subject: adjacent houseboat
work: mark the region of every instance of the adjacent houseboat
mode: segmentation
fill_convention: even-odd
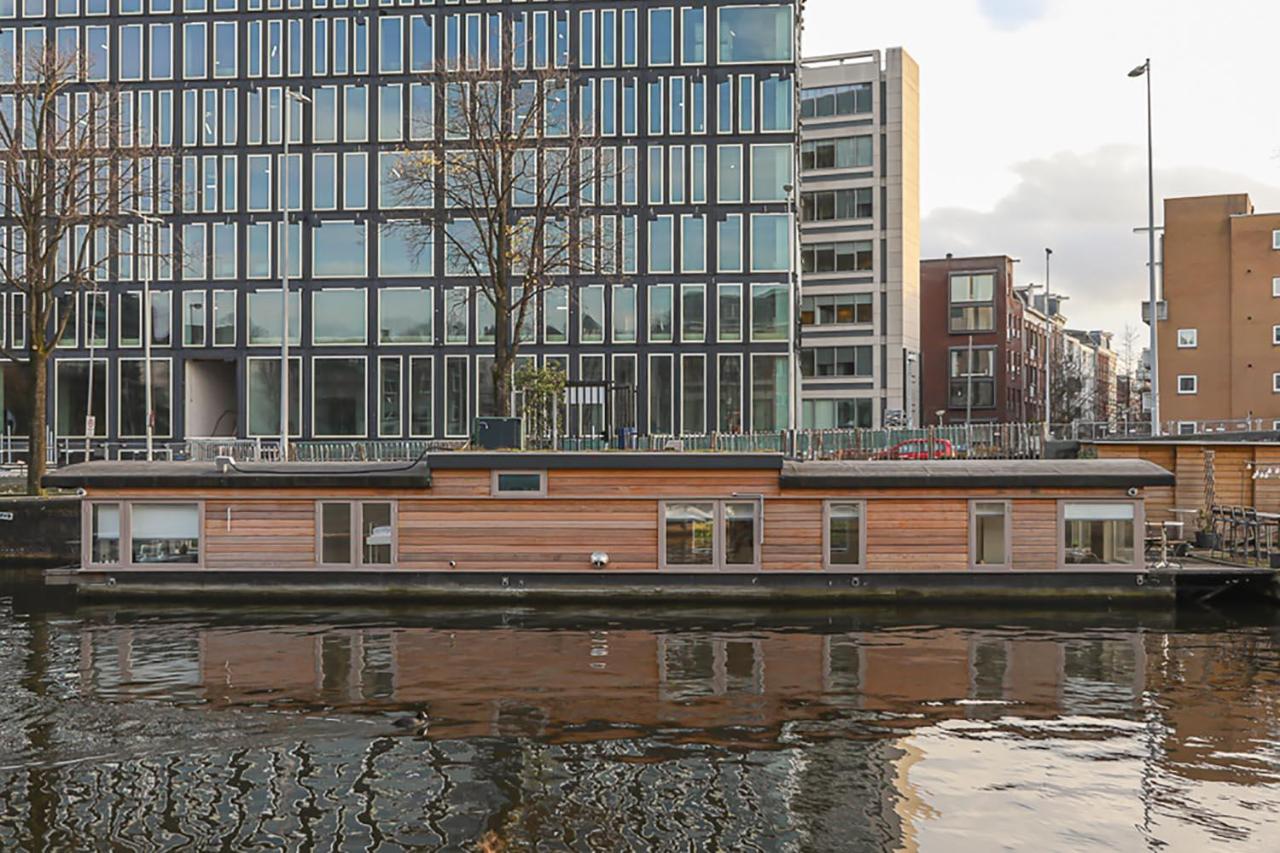
[[[83,489],[82,566],[60,578],[88,590],[137,593],[175,591],[351,595],[573,595],[685,597],[855,596],[992,592],[1036,595],[1151,593],[1169,589],[1168,576],[1148,570],[1143,555],[1144,490],[1171,486],[1172,474],[1144,460],[796,462],[770,454],[445,452],[408,464],[341,463],[291,464],[100,462],[72,466],[47,475],[48,486]]]

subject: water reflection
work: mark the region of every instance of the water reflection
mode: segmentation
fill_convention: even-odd
[[[347,611],[78,606],[12,588],[0,613],[0,713],[0,847],[15,848],[141,847],[523,848],[894,849],[988,849],[996,832],[1005,847],[1074,850],[1143,847],[1264,849],[1280,828],[1280,628],[1275,619],[1105,616],[926,613],[554,613],[403,610]],[[425,736],[395,727],[394,719],[422,708],[430,715]]]

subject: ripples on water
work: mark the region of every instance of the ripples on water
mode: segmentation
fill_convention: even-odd
[[[1280,834],[1280,619],[1272,613],[1106,615],[853,611],[830,617],[802,611],[685,613],[283,609],[75,604],[51,599],[29,580],[0,584],[0,849],[146,849],[781,849],[1274,850]],[[421,708],[430,714],[425,735],[393,725]]]

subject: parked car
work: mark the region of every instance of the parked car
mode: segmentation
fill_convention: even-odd
[[[915,438],[902,441],[882,451],[877,452],[870,458],[880,460],[911,460],[952,459],[956,458],[956,452],[950,440],[938,438],[933,439],[923,438]]]

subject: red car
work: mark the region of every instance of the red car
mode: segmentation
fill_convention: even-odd
[[[870,458],[880,460],[909,460],[954,459],[956,455],[952,443],[946,439],[937,438],[932,440],[924,438],[906,440],[875,454]]]

